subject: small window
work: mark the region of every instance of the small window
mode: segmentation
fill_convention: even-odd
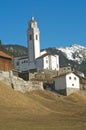
[[[46,60],[46,63],[48,63],[48,60]]]
[[[74,86],[74,84],[71,85]]]
[[[71,77],[68,78],[71,79]]]
[[[74,80],[76,80],[76,77],[74,77]]]
[[[32,35],[30,33],[29,38],[31,41],[32,39]]]

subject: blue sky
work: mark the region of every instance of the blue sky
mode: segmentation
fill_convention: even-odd
[[[41,48],[56,47],[62,47],[69,46],[73,44],[79,44],[85,46],[86,46],[86,0],[0,0],[0,39],[1,39],[3,44],[18,44],[22,45],[27,46],[27,33],[28,23],[32,16],[34,16],[36,21],[38,22],[38,24],[40,31],[40,38]]]

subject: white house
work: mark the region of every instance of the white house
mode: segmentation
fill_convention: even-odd
[[[13,63],[14,61],[14,67],[17,71],[21,72],[24,71],[28,71],[28,57],[26,56],[20,56],[22,57],[18,57],[14,58]]]
[[[59,70],[59,56],[58,55],[46,54],[48,53],[45,54],[41,56],[36,59],[36,65],[37,69],[42,69],[55,70]]]
[[[55,90],[62,94],[68,95],[69,94],[80,89],[80,82],[79,84],[80,80],[79,82],[79,77],[73,73],[66,73],[68,74],[61,75],[57,77],[55,77]]]

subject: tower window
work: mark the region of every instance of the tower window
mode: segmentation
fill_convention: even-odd
[[[30,33],[29,38],[31,41],[32,39],[32,35]]]
[[[36,33],[36,40],[38,40],[38,35]]]

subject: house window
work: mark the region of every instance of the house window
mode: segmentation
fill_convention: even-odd
[[[76,77],[74,77],[74,80],[76,80]]]
[[[74,84],[71,85],[74,86]]]
[[[48,60],[46,60],[46,63],[48,63]]]
[[[71,79],[71,77],[68,78]]]
[[[36,33],[36,40],[38,40],[38,35]]]
[[[31,41],[32,39],[32,35],[30,33],[29,38]]]

